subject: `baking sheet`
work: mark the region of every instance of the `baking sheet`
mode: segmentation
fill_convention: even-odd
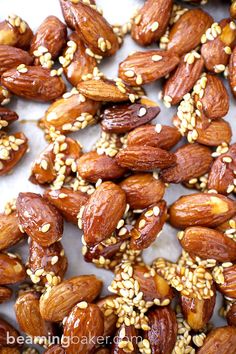
[[[28,180],[32,163],[38,155],[47,145],[42,132],[37,126],[37,120],[42,117],[48,105],[14,98],[8,106],[19,114],[20,120],[12,125],[11,131],[23,131],[29,139],[30,151],[15,169],[12,174],[0,178],[0,205],[1,211],[7,201],[17,196],[19,192],[31,191],[40,193],[42,189],[38,186],[31,184]],[[19,15],[30,24],[31,28],[35,31],[44,19],[50,15],[55,15],[63,20],[58,0],[20,0],[0,0],[0,15],[1,21],[12,12]],[[112,277],[112,272],[98,269],[94,266],[85,262],[81,254],[81,232],[74,226],[66,223],[62,242],[69,260],[69,266],[66,277],[82,274],[97,274],[104,282],[104,295]],[[153,246],[144,252],[145,259],[149,264],[155,257],[164,257],[171,260],[176,261],[181,251],[179,244],[176,238],[176,230],[166,224],[160,236]],[[103,8],[105,17],[112,23],[126,23],[135,9],[143,5],[143,0],[97,0],[97,4]],[[137,45],[127,36],[123,45],[116,55],[103,61],[100,68],[107,76],[113,78],[117,76],[118,65],[130,52],[141,48]],[[145,86],[149,97],[160,103],[161,112],[156,121],[170,125],[172,116],[176,112],[176,108],[166,109],[158,98],[161,88],[160,82]],[[92,126],[83,131],[71,134],[71,136],[79,140],[84,145],[84,151],[89,151],[99,136],[99,126]],[[228,16],[228,1],[211,1],[205,8],[213,16],[216,21]],[[167,190],[164,198],[170,204],[181,195],[192,192],[179,185],[172,185]],[[14,301],[0,305],[0,315],[17,326],[13,309]],[[231,98],[231,107],[226,119],[230,122],[233,129],[233,143],[236,139],[236,101]],[[216,310],[212,322],[217,325],[224,323],[216,314],[222,299],[218,295]],[[27,244],[13,248],[26,259],[28,252]]]

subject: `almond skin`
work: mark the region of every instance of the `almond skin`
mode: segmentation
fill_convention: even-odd
[[[236,299],[236,264],[233,265],[228,267],[223,268],[223,272],[224,282],[223,284],[219,284],[217,285],[218,289],[224,296]]]
[[[5,319],[0,318],[0,347],[5,346],[7,346],[11,347],[17,344],[17,340],[19,335],[19,333],[11,324],[4,320]],[[7,336],[11,336],[14,337],[15,342],[12,344],[7,343]]]
[[[50,246],[61,238],[63,233],[63,221],[62,217],[54,206],[53,206],[46,200],[42,198],[39,194],[31,193],[20,193],[17,199],[16,205],[19,221],[26,233],[30,237],[39,244],[44,247]]]
[[[232,132],[230,124],[226,121],[222,119],[216,119],[218,120],[213,120],[208,127],[204,129],[199,127],[196,128],[198,135],[197,142],[204,145],[211,146],[217,146],[225,142],[228,144],[230,143],[232,135]]]
[[[155,125],[150,125],[146,124],[148,125],[141,126],[135,129],[128,134],[127,141],[128,146],[134,145],[147,146],[157,147],[165,150],[169,150],[179,142],[181,138],[179,131],[174,127],[163,125],[160,132],[157,132]]]
[[[19,48],[17,48],[7,45],[0,45],[0,75],[1,75],[6,71],[12,68],[16,67],[21,64],[29,65],[33,62],[33,58],[32,57],[28,52],[23,50]]]
[[[143,52],[136,52],[128,56],[124,61],[120,63],[119,68],[119,76],[123,81],[132,86],[136,86],[141,84],[145,84],[150,82],[155,81],[165,76],[171,72],[178,64],[180,60],[178,56],[172,53],[166,51],[154,50]]]
[[[79,302],[84,301],[91,302],[100,294],[102,287],[102,282],[97,278],[93,275],[82,275],[80,276],[74,277],[64,281],[48,290],[41,296],[40,301],[40,312],[43,318],[46,320],[54,322],[58,322],[63,321],[64,317],[68,316],[73,307]]]
[[[184,316],[187,322],[191,328],[195,331],[199,331],[207,325],[211,318],[214,310],[216,299],[216,293],[213,294],[215,295],[210,298],[198,300],[200,299],[196,298],[192,298],[182,295],[181,296],[181,305]]]
[[[72,2],[67,0],[59,0],[60,2],[61,7],[64,18],[67,25],[70,29],[75,30],[75,19],[73,13],[73,8],[76,8],[77,6],[78,5],[74,2],[72,7]],[[90,0],[90,4],[92,5],[96,5],[95,0]]]
[[[155,240],[159,233],[162,229],[167,218],[167,210],[165,201],[161,201],[151,206],[143,212],[136,222],[133,228],[130,233],[131,239],[130,245],[131,249],[140,250],[144,249],[150,246]]]
[[[81,207],[85,205],[89,198],[87,194],[79,191],[75,191],[71,189],[63,187],[64,188],[62,188],[58,190],[53,190],[49,189],[44,192],[44,198],[48,200],[50,204],[54,205],[68,222],[71,222],[77,225],[78,221],[77,217]]]
[[[160,0],[162,1],[154,0],[147,0],[142,8],[138,12],[134,19],[134,21],[132,24],[131,34],[133,39],[138,43],[145,46],[157,41],[164,34],[168,24],[171,14],[173,4],[173,0]],[[155,24],[156,24],[157,29],[154,28]]]
[[[84,235],[85,242],[90,246],[92,246],[111,236],[112,233],[114,232],[119,221],[122,217],[125,211],[126,205],[126,199],[125,192],[118,186],[111,182],[103,182],[91,196],[88,202],[85,207],[82,218]]]
[[[224,327],[219,327],[212,330],[211,331],[207,336],[202,347],[198,349],[198,354],[224,354],[231,353],[233,354],[232,349],[236,347],[236,328],[234,327],[226,326]]]
[[[227,313],[226,317],[228,325],[232,326],[236,326],[236,303],[234,303],[230,308],[228,312]]]
[[[165,185],[161,180],[154,178],[152,174],[146,173],[138,173],[140,174],[135,174],[128,177],[120,183],[120,187],[124,190],[126,194],[127,202],[130,205],[131,209],[144,209],[148,207],[153,204],[157,203],[163,198],[165,191]]]
[[[88,354],[92,352],[95,348],[96,344],[96,338],[102,336],[104,332],[104,316],[101,310],[97,305],[93,304],[81,303],[87,308],[81,308],[79,302],[72,310],[65,322],[64,327],[64,337],[74,338],[76,337],[80,339],[76,344],[71,341],[69,345],[70,346],[66,346],[66,354]],[[88,339],[86,342],[81,339],[86,338]],[[93,338],[93,341],[89,341],[89,338]]]
[[[16,212],[12,212],[14,213],[8,215],[2,214],[0,214],[0,249],[1,251],[10,247],[14,245],[23,239],[24,234],[21,232],[19,228],[19,224]]]
[[[234,48],[230,57],[229,68],[229,74],[228,78],[232,93],[234,96],[235,98],[236,96],[236,48]]]
[[[212,17],[204,11],[200,9],[191,9],[183,14],[179,19],[173,26],[170,31],[169,35],[168,50],[173,51],[179,55],[182,55],[194,49],[199,45],[201,41],[201,37],[210,26],[214,22]]]
[[[0,286],[0,304],[6,301],[7,301],[11,298],[13,293],[12,289],[2,286]]]
[[[2,85],[4,86],[16,95],[22,97],[26,99],[44,102],[50,101],[55,99],[59,97],[64,93],[66,88],[65,84],[61,78],[57,76],[50,76],[50,69],[43,68],[39,66],[25,66],[26,72],[21,72],[15,68],[4,72],[1,79]]]
[[[53,326],[51,323],[45,321],[42,317],[40,313],[39,306],[39,301],[40,295],[32,290],[31,292],[27,292],[18,297],[14,306],[17,320],[20,327],[22,331],[29,335],[33,337],[38,336],[46,336],[52,335],[54,331]]]
[[[97,306],[100,308],[104,315],[104,333],[103,335],[104,337],[109,336],[113,336],[116,331],[116,323],[118,319],[117,315],[112,312],[112,313],[108,315],[106,312],[106,302],[110,300],[112,300],[116,298],[116,295],[111,295],[100,299],[96,302]]]
[[[102,120],[101,125],[103,130],[107,132],[112,133],[120,134],[125,133],[149,122],[155,118],[160,113],[160,109],[158,106],[154,107],[148,107],[139,103],[130,104],[125,102],[124,104],[108,106],[109,107],[105,108],[101,116]]]
[[[77,165],[79,175],[84,179],[92,183],[96,183],[98,179],[102,179],[103,181],[116,179],[122,177],[125,173],[126,170],[118,165],[115,159],[104,154],[100,155],[95,151],[90,152],[86,153],[78,160]]]
[[[196,178],[206,174],[209,170],[211,166],[213,159],[211,155],[212,152],[209,148],[195,143],[196,144],[187,144],[180,147],[175,153],[177,160],[176,165],[161,171],[161,177],[164,182],[171,183],[179,183],[191,180],[192,178]]]
[[[133,325],[129,326],[122,324],[120,328],[117,331],[115,336],[116,340],[117,341],[113,341],[113,342],[110,354],[126,354],[127,352],[131,354],[137,354],[138,352],[137,342],[136,338],[138,335],[138,331]],[[129,346],[128,348],[124,348],[124,349],[119,347],[119,343],[125,338],[125,340]],[[123,334],[125,334],[125,337],[123,337]]]
[[[149,311],[147,316],[148,316],[150,330],[144,332],[144,338],[149,340],[150,345],[152,353],[159,354],[171,354],[176,342],[177,335],[177,331],[178,327],[175,312],[168,306],[164,307],[159,307]]]
[[[189,195],[180,197],[177,201],[172,204],[169,210],[170,218],[170,222],[174,227],[179,228],[185,228],[191,226],[215,227],[221,224],[231,218],[236,212],[236,205],[234,201],[224,196],[219,194],[214,194],[197,193]]]
[[[0,23],[0,44],[3,45],[8,45],[20,48],[26,50],[29,48],[33,35],[33,33],[28,24],[19,17],[20,16],[14,15],[10,15],[7,20],[4,21]],[[20,23],[15,24],[15,21]]]
[[[0,107],[0,130],[7,127],[13,123],[13,122],[17,121],[19,117],[17,113],[5,107]],[[0,94],[1,96],[1,92]],[[1,97],[0,99],[1,101]]]
[[[16,284],[16,283],[24,281],[26,279],[26,275],[25,268],[23,264],[20,259],[15,256],[15,255],[7,253],[0,253],[0,271],[1,269],[0,276],[0,285],[5,285]]]
[[[184,95],[191,91],[194,85],[199,78],[203,70],[204,66],[204,61],[202,57],[198,58],[194,58],[194,62],[190,64],[187,60],[185,55],[183,56],[180,61],[179,65],[175,71],[166,82],[163,89],[163,97],[167,96],[171,98],[171,105],[175,105],[179,103],[182,99]]]
[[[0,354],[19,354],[21,353],[19,349],[14,347],[15,348],[7,347],[1,347],[0,350]]]
[[[162,149],[156,147],[144,146],[143,147],[137,146],[130,146],[120,151],[116,156],[116,160],[118,164],[122,167],[127,168],[131,170],[138,171],[148,171],[159,168],[165,168],[174,165],[176,162],[176,156],[172,153]]]
[[[49,347],[44,353],[45,354],[65,354],[65,350],[59,345],[53,345]]]

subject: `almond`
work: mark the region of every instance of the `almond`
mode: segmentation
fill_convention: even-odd
[[[25,267],[24,266],[20,259],[14,255],[9,253],[0,253],[0,271],[1,269],[0,276],[0,285],[16,284],[16,283],[24,281],[26,277]]]
[[[40,101],[45,102],[53,100],[59,97],[64,93],[66,88],[65,84],[61,78],[57,76],[51,76],[50,69],[43,68],[39,66],[25,66],[24,64],[22,65],[4,72],[1,79],[2,85],[4,86],[16,95],[22,97],[26,99]]]
[[[16,15],[9,15],[7,19],[4,21],[0,23],[0,44],[13,46],[16,47],[24,49],[28,49],[30,45],[33,35],[33,33],[28,24],[18,16]]]
[[[211,155],[211,151],[208,147],[200,145],[195,143],[196,144],[187,144],[180,147],[175,153],[177,160],[175,165],[161,171],[161,177],[164,182],[171,183],[179,183],[191,180],[192,178],[196,178],[206,174],[209,170],[211,166],[213,159]]]
[[[136,222],[133,229],[130,231],[131,241],[130,245],[131,249],[141,250],[146,248],[150,246],[155,240],[158,235],[162,229],[167,218],[167,210],[165,201],[161,201],[153,205],[146,209],[141,215]]]
[[[12,296],[13,292],[12,289],[6,287],[0,286],[0,304],[4,302],[9,300]]]
[[[114,341],[113,342],[111,350],[111,354],[127,354],[125,353],[133,354],[137,354],[138,352],[137,341],[138,331],[133,325],[127,326],[123,324],[120,327],[117,331],[115,336],[116,340]]]
[[[88,54],[86,50],[86,47],[78,34],[75,32],[69,36],[69,40],[61,58],[59,59],[61,63],[64,70],[65,75],[67,79],[73,86],[77,86],[77,84],[85,78],[92,77],[94,72],[94,70],[97,66],[97,62],[95,58]]]
[[[132,24],[131,34],[133,39],[140,44],[145,46],[150,44],[159,40],[162,35],[164,34],[170,19],[173,4],[173,0],[160,0],[162,1],[154,0],[147,0],[141,9],[137,13]]]
[[[50,246],[61,238],[63,233],[63,221],[62,217],[59,213],[56,208],[38,194],[32,193],[20,193],[17,199],[16,205],[19,221],[28,236],[38,243],[43,247]]]
[[[227,326],[223,327],[219,327],[212,330],[211,331],[207,336],[202,347],[198,350],[198,354],[222,354],[233,353],[232,349],[236,347],[236,328],[234,327]]]
[[[200,9],[191,9],[185,12],[172,27],[169,34],[169,40],[167,49],[173,51],[179,55],[182,55],[196,48],[200,44],[202,35],[204,34],[206,30],[210,27],[213,22],[213,18],[206,12],[199,8]]]
[[[223,268],[223,275],[224,281],[222,284],[218,284],[218,290],[225,296],[231,298],[236,298],[236,264],[234,264],[234,265],[226,267]]]
[[[181,58],[180,62],[177,68],[174,73],[170,75],[164,86],[162,95],[163,93],[164,102],[168,102],[172,105],[178,104],[182,99],[184,95],[191,91],[194,85],[199,78],[203,70],[204,66],[204,61],[202,57],[196,52],[190,52]]]
[[[80,157],[77,163],[78,172],[81,177],[86,180],[90,182],[95,183],[100,179],[104,180],[110,180],[119,178],[123,176],[126,170],[117,164],[115,158],[110,157],[105,154],[100,155],[95,150],[90,152],[86,153]]]
[[[213,314],[214,309],[216,300],[216,294],[214,291],[214,295],[210,298],[204,299],[193,298],[182,295],[181,296],[181,303],[182,311],[187,322],[190,327],[195,331],[199,331],[205,327],[207,325],[211,318]]]
[[[107,311],[106,303],[116,298],[116,295],[110,295],[103,298],[99,299],[96,303],[99,308],[100,308],[104,315],[104,335],[103,333],[104,338],[110,336],[114,335],[114,334],[116,331],[116,323],[118,319],[117,315],[113,312],[111,314],[109,310]]]
[[[180,197],[177,201],[172,204],[169,210],[170,216],[170,222],[174,227],[179,228],[185,228],[189,226],[196,226],[215,227],[221,224],[231,218],[236,212],[236,205],[234,201],[224,196],[219,194],[201,193],[196,193],[189,195]]]
[[[21,64],[30,65],[33,61],[33,59],[31,55],[27,52],[19,48],[17,48],[7,45],[0,45],[0,75],[1,75],[6,71],[12,68],[16,67]]]
[[[77,8],[77,1],[74,1],[73,3],[73,7],[72,6],[72,1],[70,0],[60,0],[60,3],[62,11],[65,21],[67,25],[70,29],[75,30],[75,19],[73,13],[73,8]],[[96,5],[95,0],[89,0],[89,3],[92,5]]]
[[[1,347],[0,350],[0,354],[19,354],[21,353],[19,349],[18,348],[8,347]]]
[[[56,16],[48,16],[42,23],[35,34],[32,40],[30,48],[30,54],[35,56],[35,65],[40,65],[40,64],[44,67],[51,67],[51,59],[54,60],[58,57],[66,43],[67,31],[66,25],[61,22]],[[49,53],[49,61],[44,56],[45,53]],[[46,51],[41,52],[42,46]]]
[[[81,208],[81,207],[85,205],[89,198],[87,194],[79,191],[75,191],[71,189],[64,187],[58,190],[49,189],[44,192],[44,197],[48,200],[50,204],[54,205],[68,222],[71,222],[77,225],[78,221],[78,214]]]
[[[82,218],[84,235],[85,241],[89,246],[92,246],[111,236],[112,233],[114,232],[119,221],[122,217],[125,211],[126,205],[126,199],[125,192],[118,186],[111,182],[103,182],[91,196],[88,202],[85,207]]]
[[[230,308],[228,312],[227,313],[226,317],[228,325],[232,326],[236,326],[236,303],[234,303]]]
[[[150,344],[150,346],[152,353],[171,354],[176,342],[177,336],[177,331],[178,327],[175,313],[169,305],[165,307],[158,307],[148,312],[148,317],[150,330],[144,332],[144,338],[148,340]]]
[[[230,57],[229,68],[229,74],[228,78],[232,93],[234,96],[235,98],[236,96],[236,48],[234,48]]]
[[[127,141],[128,146],[134,145],[147,146],[157,147],[166,150],[168,150],[178,143],[181,138],[179,131],[174,127],[163,125],[150,125],[146,124],[148,125],[141,126],[135,129],[128,134]]]
[[[19,132],[11,135],[8,135],[4,134],[0,135],[0,176],[5,175],[11,171],[19,162],[23,157],[27,151],[28,147],[28,140],[24,134]]]
[[[176,156],[172,153],[157,147],[146,146],[140,147],[142,146],[137,146],[129,146],[119,152],[116,156],[116,160],[118,164],[122,167],[127,168],[131,170],[138,171],[146,171],[155,169],[160,168],[162,169],[174,165],[176,162]]]
[[[45,354],[65,354],[65,350],[59,345],[53,345],[49,347],[44,353]]]
[[[209,146],[217,146],[223,143],[224,142],[228,144],[230,143],[232,135],[232,132],[230,124],[226,121],[222,119],[216,119],[218,120],[213,120],[207,128],[196,127],[197,132],[198,136],[196,141],[201,144]]]
[[[234,191],[235,187],[234,183],[235,182],[235,177],[234,170],[236,170],[236,144],[232,144],[229,148],[228,152],[220,155],[214,162],[211,168],[208,179],[208,189],[215,190],[219,193],[224,194],[228,194]]]
[[[128,177],[120,183],[120,187],[124,190],[126,194],[127,202],[130,205],[131,209],[143,209],[147,208],[151,205],[158,203],[163,197],[165,192],[165,187],[164,183],[160,180],[155,178],[152,174],[146,173],[138,173]]]
[[[69,315],[66,320],[64,326],[64,337],[71,339],[76,337],[76,338],[80,339],[75,343],[72,339],[67,347],[67,343],[65,343],[66,347],[66,354],[89,354],[95,349],[96,343],[97,338],[103,335],[104,331],[104,317],[102,312],[98,306],[94,304],[88,304],[85,302],[81,302],[74,307]],[[86,341],[82,340],[86,338]],[[90,339],[93,338],[93,340]],[[63,345],[63,339],[62,342]]]
[[[15,346],[17,345],[17,341],[19,334],[19,333],[11,324],[4,320],[5,319],[0,318],[0,347],[5,346],[11,346],[9,347]],[[14,341],[14,343],[13,344],[9,344],[7,340],[8,336],[9,336],[13,337]]]
[[[66,255],[62,245],[59,241],[47,247],[43,247],[34,241],[31,241],[29,247],[29,257],[27,265],[28,270],[27,271],[33,283],[42,283],[48,283],[52,286],[56,279],[59,283],[63,278],[67,269],[68,263]]]
[[[54,322],[58,322],[63,321],[64,317],[68,316],[73,307],[78,303],[82,301],[92,302],[100,293],[102,286],[102,282],[97,278],[93,275],[82,275],[80,276],[74,277],[64,281],[58,285],[48,289],[40,298],[40,310],[42,317],[46,320]]]
[[[230,8],[230,15],[234,20],[236,17],[236,4],[235,0],[233,0],[231,5]]]
[[[219,231],[203,227],[189,227],[181,234],[180,241],[181,245],[190,255],[195,257],[199,257],[203,259],[214,259],[219,262],[230,262],[236,260],[236,243],[231,239],[224,234]]]
[[[14,245],[23,239],[23,234],[20,230],[19,228],[19,224],[16,212],[12,212],[14,213],[8,215],[4,214],[0,214],[0,250],[3,250],[8,248]]]
[[[130,85],[137,86],[151,82],[159,79],[166,76],[168,74],[178,65],[179,61],[179,57],[173,53],[167,51],[153,50],[143,52],[135,52],[134,54],[130,54],[124,61],[120,63],[119,68],[119,77],[125,82]]]
[[[103,130],[107,132],[112,133],[120,134],[128,132],[139,126],[143,125],[149,122],[155,118],[160,112],[159,106],[154,107],[150,107],[137,103],[132,104],[126,103],[122,104],[109,106],[103,110],[101,117],[102,119],[101,125]]]
[[[108,348],[102,347],[100,348],[99,348],[93,353],[98,354],[110,354],[110,350]]]
[[[17,113],[5,107],[0,107],[0,130],[3,129],[7,127],[17,120],[18,120],[19,117]]]

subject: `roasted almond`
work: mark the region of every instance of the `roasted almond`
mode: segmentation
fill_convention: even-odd
[[[13,346],[17,346],[17,341],[19,334],[19,332],[9,323],[2,318],[0,318],[0,347],[7,346],[11,347]],[[14,341],[14,343],[12,344],[8,343],[9,339],[7,342],[7,340],[9,336],[13,337]]]
[[[35,241],[44,247],[50,246],[61,238],[63,233],[63,221],[62,217],[54,206],[49,203],[46,199],[42,198],[39,194],[31,193],[20,193],[17,199],[16,205],[19,221],[24,230],[30,238],[31,238]]]
[[[20,327],[22,331],[29,335],[33,337],[42,336],[46,337],[52,335],[54,331],[53,326],[51,323],[45,321],[42,317],[40,313],[39,306],[39,301],[40,295],[33,291],[20,295],[17,299],[14,307],[17,320]]]
[[[178,326],[177,325],[177,321],[175,313],[169,305],[165,307],[158,307],[153,309],[148,312],[148,317],[150,330],[144,332],[144,338],[148,340],[150,344],[150,348],[152,353],[159,354],[171,354],[176,342]]]
[[[151,82],[159,79],[166,76],[168,74],[177,66],[180,60],[178,56],[173,53],[167,51],[155,50],[150,50],[145,52],[135,52],[134,54],[130,54],[124,61],[120,63],[119,68],[119,77],[125,82],[130,85],[137,86]]]
[[[233,19],[235,19],[236,17],[236,1],[234,0],[233,0],[231,5],[230,8],[230,14]]]
[[[164,34],[168,24],[171,14],[173,4],[173,0],[160,0],[162,1],[154,0],[147,0],[141,9],[135,15],[132,25],[131,34],[133,39],[140,44],[145,46],[157,41]]]
[[[84,179],[90,182],[95,183],[100,179],[104,180],[103,181],[116,179],[122,177],[125,173],[126,170],[118,165],[115,159],[105,154],[100,155],[95,150],[90,152],[86,153],[79,158],[77,162],[77,166],[79,175]]]
[[[174,127],[163,125],[158,124],[156,125],[147,125],[141,126],[135,129],[128,134],[127,141],[128,146],[134,145],[147,146],[157,147],[166,150],[168,150],[178,143],[181,138],[179,131]]]
[[[185,54],[196,48],[200,44],[202,36],[211,25],[213,22],[213,18],[206,12],[199,8],[197,9],[191,9],[185,12],[172,27],[168,36],[169,40],[167,49],[173,51],[179,55]]]
[[[24,280],[25,280],[26,276],[25,268],[21,260],[13,254],[7,253],[0,253],[0,271],[1,269],[0,276],[0,285],[6,285],[15,284]]]
[[[74,277],[64,281],[58,285],[48,289],[40,298],[40,310],[42,317],[46,320],[54,322],[58,322],[63,321],[64,317],[68,316],[73,307],[78,303],[82,301],[92,302],[100,293],[102,288],[102,282],[97,278],[93,275],[82,275],[80,276]]]
[[[67,31],[66,25],[61,22],[56,16],[48,16],[42,23],[36,32],[32,40],[30,48],[30,54],[35,57],[35,65],[42,65],[43,67],[50,68],[53,64],[52,60],[56,60],[66,43]],[[44,54],[48,53],[47,56]]]
[[[44,353],[45,354],[65,354],[65,350],[59,345],[53,345],[49,347]]]
[[[12,347],[1,347],[0,350],[0,354],[19,354],[21,353],[19,349],[15,347],[14,348]]]
[[[160,112],[159,106],[154,107],[150,106],[151,107],[137,103],[132,104],[128,103],[123,103],[125,104],[114,105],[106,107],[102,113],[101,117],[102,119],[101,125],[103,130],[110,133],[115,133],[120,134],[125,133],[149,122],[155,118]]]
[[[72,1],[64,0],[60,0],[60,3],[62,11],[65,21],[67,25],[70,29],[75,30],[75,19],[73,13],[73,8],[74,8],[77,7],[77,1],[74,1],[73,3],[73,7],[72,6]],[[89,0],[89,3],[92,5],[96,5],[95,0]]]
[[[236,212],[236,205],[234,201],[224,196],[219,194],[201,193],[197,193],[181,197],[172,204],[169,210],[170,218],[170,222],[174,227],[179,228],[185,228],[189,226],[196,226],[215,227],[230,219]]]
[[[229,74],[228,78],[232,93],[234,96],[235,98],[236,96],[236,48],[234,48],[230,57],[229,67]]]
[[[225,267],[223,267],[223,271],[222,273],[223,277],[223,281],[221,282],[220,280],[220,284],[217,284],[218,290],[225,296],[231,298],[236,298],[236,264],[233,265]]]
[[[5,128],[12,124],[14,122],[19,118],[17,113],[5,107],[0,107],[0,130]]]
[[[223,327],[219,327],[212,330],[210,332],[207,336],[204,342],[202,347],[198,349],[198,354],[233,354],[234,349],[236,346],[236,328],[234,327],[227,326]]]
[[[11,298],[13,293],[12,289],[2,286],[0,286],[0,304],[6,301],[7,301]]]
[[[155,178],[152,174],[146,173],[138,173],[140,174],[135,174],[128,177],[120,183],[120,187],[124,190],[126,194],[127,202],[130,205],[131,209],[144,209],[149,207],[149,206],[159,202],[163,198],[165,191],[165,187],[164,183],[160,180]]]
[[[233,303],[226,315],[226,317],[228,325],[232,326],[236,326],[236,303]]]
[[[145,146],[139,146],[133,145],[135,146],[129,146],[119,152],[116,156],[116,160],[118,164],[122,167],[127,168],[131,170],[138,171],[148,171],[159,168],[163,169],[164,168],[174,165],[176,162],[176,156],[172,153],[157,147]]]
[[[19,226],[19,224],[16,212],[14,212],[8,215],[4,214],[0,214],[0,250],[3,250],[8,248],[14,245],[23,239],[24,234],[20,231]]]
[[[21,64],[29,65],[33,62],[33,58],[32,57],[28,52],[23,50],[19,48],[17,48],[7,45],[0,45],[0,75],[1,75],[6,71],[12,68],[16,67]]]
[[[65,91],[66,87],[61,77],[56,76],[52,76],[50,69],[43,68],[39,66],[27,66],[23,64],[15,68],[14,68],[4,72],[1,79],[2,85],[18,96],[22,97],[26,99],[40,101],[45,102],[53,100],[61,96]]]
[[[78,214],[81,208],[81,207],[85,205],[89,198],[87,194],[80,191],[75,191],[71,189],[63,187],[64,188],[62,188],[58,190],[49,189],[44,192],[44,197],[48,200],[50,204],[54,205],[68,222],[71,222],[77,225],[78,221]]]
[[[92,246],[111,236],[112,233],[114,232],[119,221],[122,217],[125,211],[126,205],[126,199],[125,192],[118,186],[111,182],[105,182],[101,184],[91,196],[85,207],[82,217],[83,227],[85,242],[90,246]]]
[[[194,85],[199,78],[203,70],[204,66],[204,59],[196,52],[194,51],[189,53],[182,57],[178,66],[174,73],[170,75],[164,86],[162,94],[163,94],[163,98],[165,103],[169,106],[169,104],[174,105],[178,104],[182,99],[184,95],[191,91]]]
[[[120,327],[117,331],[115,336],[116,340],[114,341],[113,342],[111,350],[111,354],[126,354],[124,353],[137,354],[138,352],[137,341],[136,339],[138,335],[138,330],[133,325],[127,326],[123,324]]]
[[[109,349],[104,347],[99,347],[101,348],[95,349],[97,350],[93,353],[98,354],[110,354],[110,350]]]
[[[211,166],[213,159],[211,155],[211,151],[208,147],[200,145],[196,143],[194,144],[187,144],[180,147],[175,153],[177,159],[176,161],[176,165],[170,167],[161,171],[161,177],[164,182],[171,183],[179,183],[191,180],[192,178],[196,178],[201,176],[207,173]]]
[[[116,331],[116,325],[118,318],[116,314],[108,309],[107,310],[106,303],[110,301],[111,301],[116,298],[116,295],[110,295],[103,298],[99,299],[96,303],[99,308],[100,308],[104,315],[104,335],[103,333],[104,338],[108,336],[113,336]]]
[[[137,249],[141,250],[146,248],[150,246],[155,240],[158,235],[162,229],[167,218],[167,210],[165,201],[161,201],[146,209],[141,215],[136,222],[133,228],[130,233],[131,239],[130,245],[131,249]]]
[[[68,344],[66,341],[63,345],[66,345],[66,354],[89,354],[95,349],[96,345],[96,339],[104,334],[104,316],[102,312],[98,306],[94,304],[89,304],[86,302],[80,302],[74,307],[69,315],[65,321],[64,327],[63,338],[67,338],[71,339]],[[72,338],[76,338],[80,339],[77,342],[73,341]],[[82,340],[86,338],[86,341]],[[62,340],[62,346],[63,344],[63,339]],[[90,339],[93,338],[93,340]]]
[[[214,259],[219,262],[230,262],[236,260],[236,243],[231,239],[221,232],[216,230],[203,227],[190,227],[184,230],[186,231],[178,233],[178,237],[182,247],[192,256],[197,257],[204,259]]]
[[[222,119],[215,119],[217,120],[213,120],[207,128],[197,127],[196,128],[198,135],[197,139],[196,141],[201,144],[209,146],[217,146],[225,142],[225,143],[229,144],[231,140],[232,134],[232,132],[230,124],[226,121]]]
[[[28,147],[28,140],[24,134],[19,132],[20,133],[15,133],[11,135],[2,134],[0,137],[0,176],[4,175],[10,172],[19,162],[23,157],[27,151]]]

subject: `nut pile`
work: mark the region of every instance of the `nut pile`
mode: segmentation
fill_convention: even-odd
[[[46,354],[195,354],[236,354],[236,200],[236,143],[231,142],[232,132],[230,124],[224,119],[229,109],[229,94],[221,78],[223,75],[228,81],[233,95],[236,99],[236,4],[233,0],[229,10],[229,17],[217,22],[202,7],[206,1],[193,0],[195,7],[174,4],[172,0],[146,0],[141,8],[136,11],[127,24],[111,26],[93,0],[59,0],[65,23],[54,16],[47,17],[34,34],[27,23],[18,16],[12,15],[0,23],[0,102],[2,106],[0,110],[0,176],[5,175],[12,171],[28,150],[28,140],[22,132],[10,133],[9,126],[19,119],[17,113],[5,107],[13,96],[51,103],[37,125],[44,131],[48,146],[33,163],[29,178],[31,182],[45,188],[42,195],[28,192],[20,193],[15,200],[9,202],[0,216],[0,304],[9,301],[13,295],[12,285],[18,285],[14,309],[20,330],[28,336],[34,344],[40,344]],[[65,276],[70,263],[62,244],[64,220],[83,232],[81,255],[85,261],[115,274],[107,296],[102,297],[102,281],[94,275],[77,275],[71,278]],[[150,265],[145,263],[142,253],[157,240],[167,222],[176,229],[176,237],[183,250],[176,263],[157,256]],[[117,78],[109,79],[100,71],[99,65],[103,58],[116,54],[129,32],[135,42],[144,47],[154,43],[155,47],[132,53],[119,65]],[[20,333],[4,319],[0,317],[0,354],[36,354],[37,350],[20,341]],[[164,81],[161,98],[166,107],[177,106],[172,126],[152,123],[160,112],[160,107],[146,96],[142,86],[160,79]],[[92,150],[85,153],[81,143],[68,135],[96,124],[100,124],[102,132]],[[172,184],[180,184],[192,191],[168,205],[165,200],[165,191]],[[216,328],[210,323],[215,307],[217,293],[223,297],[220,315],[226,319],[226,326]],[[19,254],[11,253],[11,247],[28,240],[29,253],[25,265]],[[65,79],[73,86],[67,93]],[[9,334],[13,343],[8,343]]]

